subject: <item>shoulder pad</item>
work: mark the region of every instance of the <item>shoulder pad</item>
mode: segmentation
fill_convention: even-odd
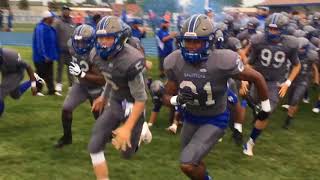
[[[95,59],[97,56],[96,48],[92,48],[91,52],[90,50],[89,58],[89,62],[93,63]]]
[[[318,53],[314,50],[309,50],[307,54],[308,58],[312,61],[316,62],[317,61],[319,57]]]
[[[208,60],[212,61],[209,63],[215,63],[218,68],[222,70],[229,71],[227,70],[232,70],[238,65],[237,61],[240,60],[239,55],[235,52],[230,50],[224,49],[217,49],[215,50],[214,50],[212,55],[209,57],[212,57]]]
[[[141,43],[139,39],[135,37],[130,37],[127,42],[128,44],[137,49],[141,49]]]
[[[247,38],[248,36],[248,30],[245,30],[241,32],[237,35],[237,37],[239,40],[243,40]]]
[[[139,59],[132,63],[130,65],[128,68],[127,73],[127,77],[129,81],[134,79],[136,75],[140,73],[144,69],[145,65],[144,62],[146,61],[142,58],[143,59]]]
[[[178,58],[181,58],[181,52],[178,48],[178,50],[176,50],[167,56],[164,60],[164,70],[169,70],[171,69],[176,65]]]
[[[255,34],[251,36],[250,40],[253,45],[263,43],[265,40],[265,34],[263,33],[259,33],[261,34]]]
[[[290,48],[298,48],[299,46],[299,42],[298,38],[295,37],[290,35],[287,35],[283,36],[282,42],[283,44],[284,45]]]
[[[231,50],[236,51],[237,51],[242,48],[240,40],[234,37],[230,37],[229,39],[228,37],[228,41],[227,43]]]

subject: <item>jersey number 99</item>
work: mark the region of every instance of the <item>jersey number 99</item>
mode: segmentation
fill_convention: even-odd
[[[261,59],[262,59],[261,63],[263,66],[268,67],[271,65],[275,68],[281,68],[286,59],[285,53],[282,51],[277,51],[273,54],[271,50],[267,49],[263,49],[261,52]],[[272,59],[274,59],[274,62],[272,62]]]

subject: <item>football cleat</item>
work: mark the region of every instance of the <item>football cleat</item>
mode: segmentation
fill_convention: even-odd
[[[253,148],[255,144],[251,138],[250,138],[247,143],[243,145],[243,152],[244,154],[249,156],[253,156]]]
[[[54,146],[56,148],[62,148],[66,145],[72,144],[72,137],[68,137],[62,136],[57,142]]]
[[[45,80],[42,78],[36,73],[34,73],[34,77],[36,78],[36,82],[45,86],[46,84]]]
[[[311,103],[310,102],[309,98],[303,98],[302,102],[303,100],[303,103],[307,104]]]
[[[320,109],[316,107],[311,110],[315,113],[319,113],[320,111]]]
[[[55,94],[57,96],[64,96],[60,93],[62,92],[56,91]]]
[[[172,133],[175,134],[177,133],[177,125],[175,124],[173,124],[167,128],[166,129],[167,131]]]
[[[289,105],[285,104],[281,106],[281,107],[285,109],[289,109]]]
[[[43,93],[39,92],[37,92],[36,96],[41,96],[41,97],[45,96]]]
[[[57,83],[55,87],[55,91],[61,92],[62,90],[62,84],[61,83]]]

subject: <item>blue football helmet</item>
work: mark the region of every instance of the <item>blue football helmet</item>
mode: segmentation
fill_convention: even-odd
[[[187,19],[184,24],[181,30],[180,36],[177,37],[178,43],[181,50],[182,55],[185,61],[189,63],[194,64],[204,61],[206,61],[212,49],[212,47],[214,40],[214,31],[213,24],[209,18],[205,15],[201,14],[196,14]],[[185,47],[185,41],[189,41],[187,40],[200,40],[204,42],[201,48],[200,48],[196,50],[190,50]]]
[[[104,45],[100,44],[98,40],[96,40],[96,48],[97,52],[102,59],[106,60],[118,53],[123,47],[125,42],[127,38],[126,31],[124,24],[121,20],[121,19],[115,16],[107,16],[103,18],[102,18],[97,25],[96,32],[96,38],[103,37],[114,37],[114,41],[112,46],[110,47],[105,47]]]
[[[94,46],[95,42],[95,32],[94,28],[89,25],[85,24],[78,26],[74,31],[74,32],[71,38],[72,40],[72,46],[75,51],[77,54],[81,55],[89,53]]]
[[[280,13],[273,13],[266,19],[265,26],[265,31],[266,37],[268,41],[279,41],[282,35],[285,34],[286,34],[287,25],[289,24],[289,18],[284,15]],[[279,30],[280,33],[274,34],[270,32],[271,27],[272,28],[276,28],[275,29]]]

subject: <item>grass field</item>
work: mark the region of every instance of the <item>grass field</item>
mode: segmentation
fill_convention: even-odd
[[[90,158],[87,149],[87,145],[94,122],[88,103],[83,104],[74,112],[73,129],[73,144],[60,150],[53,149],[52,145],[60,137],[62,132],[60,120],[60,112],[64,97],[32,97],[29,91],[18,102],[7,97],[5,113],[0,120],[0,180],[7,180],[25,179],[32,180],[77,180],[94,179]],[[210,174],[214,176],[216,180],[320,180],[320,117],[311,113],[311,104],[302,104],[293,127],[288,131],[281,128],[282,122],[286,115],[284,111],[278,110],[271,118],[270,126],[263,133],[257,144],[254,157],[243,156],[241,147],[236,146],[231,140],[230,131],[228,131],[222,143],[218,144],[205,160]],[[137,155],[131,161],[121,159],[119,152],[109,145],[106,148],[106,156],[109,161],[111,180],[182,180],[186,179],[179,170],[179,135],[169,135],[164,129],[168,126],[167,113],[164,109],[157,123],[152,129],[153,139],[152,143],[141,147]],[[24,59],[31,63],[31,49],[26,47],[11,47],[18,50]],[[245,138],[249,135],[251,128],[251,120],[248,114],[248,121],[244,127]],[[156,64],[156,58],[150,59]],[[68,89],[64,86],[64,95]],[[151,76],[156,77],[155,71]],[[151,107],[149,101],[148,110]]]
[[[35,25],[36,24],[24,23],[17,23],[13,24],[14,33],[15,32],[33,32]]]

